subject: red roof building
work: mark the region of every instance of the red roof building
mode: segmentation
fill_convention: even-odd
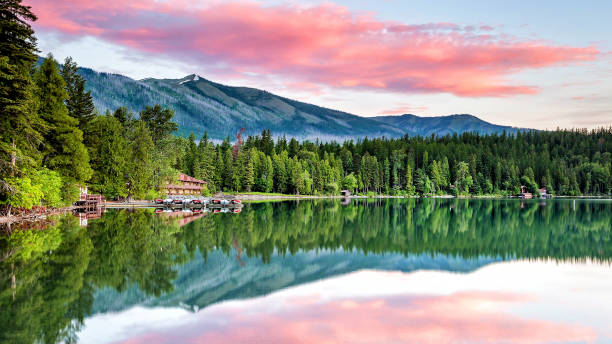
[[[203,187],[206,183],[205,181],[201,180],[195,178],[182,173],[179,173],[178,183],[174,184],[174,183],[167,182],[165,188],[168,195],[201,195]]]

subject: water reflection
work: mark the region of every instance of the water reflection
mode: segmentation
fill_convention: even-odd
[[[194,314],[175,308],[164,310],[136,307],[117,314],[95,316],[87,323],[88,329],[82,334],[88,342],[123,342],[129,339],[129,343],[240,343],[255,342],[278,343],[447,343],[605,343],[612,340],[609,321],[612,314],[612,300],[608,297],[611,284],[609,267],[585,264],[576,265],[547,262],[516,262],[491,265],[468,275],[426,271],[413,274],[403,274],[375,271],[363,271],[289,289],[261,298],[217,304]],[[576,292],[577,285],[590,290],[588,299]],[[580,281],[587,274],[593,278]],[[101,339],[101,332],[108,336]]]
[[[560,261],[597,261],[608,265],[612,252],[612,203],[603,201],[552,201],[544,203],[497,200],[362,200],[343,207],[339,201],[306,201],[250,204],[239,214],[156,214],[154,209],[106,212],[100,219],[89,219],[86,229],[80,226],[77,218],[65,217],[50,221],[46,229],[16,230],[0,238],[0,343],[77,341],[85,317],[110,311],[121,311],[136,305],[161,306],[180,306],[194,311],[221,301],[264,295],[280,289],[364,269],[407,271],[426,269],[457,271],[471,271],[495,261],[522,258],[549,258]],[[359,307],[371,305],[365,300]]]

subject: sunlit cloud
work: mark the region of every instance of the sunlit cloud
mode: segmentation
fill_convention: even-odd
[[[399,106],[381,111],[378,115],[394,115],[423,112],[428,110],[428,106],[419,106],[407,104],[401,104]]]
[[[283,81],[288,88],[304,86],[306,91],[317,93],[323,87],[407,93],[448,93],[464,97],[499,97],[538,93],[538,86],[512,82],[511,77],[521,71],[592,61],[598,57],[599,50],[592,46],[578,47],[533,40],[522,40],[505,35],[488,25],[466,26],[453,23],[429,23],[413,25],[377,19],[372,13],[358,13],[331,3],[309,6],[289,4],[266,5],[256,2],[210,2],[138,0],[128,1],[106,0],[82,0],[66,1],[28,0],[39,19],[35,29],[60,34],[67,40],[90,36],[146,54],[171,58],[206,71],[213,70],[216,76],[239,77],[253,73],[270,75]]]
[[[316,298],[306,301],[298,299],[295,303],[290,299],[283,305],[277,305],[273,309],[259,308],[257,314],[242,308],[221,305],[197,315],[200,321],[192,322],[163,330],[155,330],[119,343],[139,344],[144,343],[243,343],[247,342],[288,343],[447,343],[465,342],[476,343],[501,342],[522,343],[568,343],[577,342],[592,343],[598,338],[594,329],[579,325],[571,325],[543,320],[522,318],[503,312],[506,307],[529,302],[530,298],[517,294],[497,292],[462,292],[449,295],[429,296],[396,296],[334,300],[322,302]]]

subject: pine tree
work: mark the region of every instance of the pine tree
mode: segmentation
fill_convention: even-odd
[[[412,169],[410,164],[406,164],[405,173],[405,184],[404,189],[408,194],[409,195],[413,195],[415,191],[415,188],[413,182]]]
[[[193,172],[195,177],[206,181],[210,190],[215,190],[219,187],[218,182],[215,177],[216,172],[215,169],[215,165],[216,153],[212,144],[209,142],[207,133],[205,132],[198,145],[197,149],[198,161],[197,171]]]
[[[109,198],[120,198],[127,196],[127,192],[125,176],[128,171],[128,159],[130,156],[129,146],[125,138],[124,128],[118,120],[111,116],[99,116],[92,120],[88,126],[86,133],[87,136],[95,137],[94,145],[89,148],[91,160],[91,165],[94,171],[91,181],[92,189],[104,195]]]
[[[139,120],[135,123],[134,132],[134,137],[131,146],[130,167],[129,171],[130,193],[135,199],[143,199],[152,186],[151,181],[153,172],[152,153],[154,146],[151,135],[145,123]]]
[[[442,171],[441,172],[440,164],[435,160],[433,160],[430,165],[429,168],[429,175],[437,190],[442,190],[446,187]]]
[[[416,191],[423,195],[428,194],[432,192],[431,187],[431,182],[424,169],[417,169],[415,176]]]
[[[129,123],[135,120],[134,117],[135,117],[133,112],[127,109],[129,108],[125,107],[119,107],[113,112],[112,116],[118,120],[123,126],[128,126]]]
[[[441,165],[441,170],[444,186],[445,188],[449,186],[451,182],[451,176],[449,163],[448,159],[445,155]]]
[[[233,183],[232,179],[233,175],[233,169],[234,161],[232,152],[230,148],[224,149],[223,158],[224,167],[223,180],[223,187],[229,189],[233,189]]]
[[[215,190],[218,191],[222,191],[224,186],[224,180],[225,168],[224,157],[223,152],[219,149],[216,153],[215,167],[214,174],[214,178]]]
[[[90,91],[85,92],[85,79],[78,74],[78,67],[71,57],[67,57],[64,62],[61,69],[61,74],[66,84],[66,89],[68,96],[66,103],[68,110],[68,114],[79,121],[79,127],[82,131],[86,126],[96,115],[92,97]]]
[[[242,182],[243,191],[244,190],[248,191],[246,192],[251,192],[255,181],[255,166],[257,158],[257,152],[255,148],[251,148],[248,152],[245,157],[247,161],[244,170],[244,174]]]
[[[45,143],[42,150],[44,154],[44,164],[51,169],[56,170],[63,176],[79,183],[87,180],[92,176],[92,171],[89,165],[89,158],[88,153],[83,143],[83,133],[78,127],[78,120],[69,116],[65,101],[67,97],[64,80],[59,73],[56,60],[50,54],[33,76],[37,87],[36,93],[39,105],[39,114],[46,124],[44,135]]]
[[[469,165],[465,162],[462,161],[457,164],[456,179],[455,184],[457,192],[460,193],[468,192],[473,183],[473,179],[469,171]]]
[[[195,142],[195,136],[192,132],[188,137],[188,141],[186,153],[184,157],[185,161],[184,166],[185,164],[185,173],[191,176],[195,175],[196,168],[199,164],[199,156],[197,146]]]
[[[144,110],[140,112],[140,119],[145,122],[151,134],[154,143],[156,144],[166,136],[172,133],[178,129],[178,125],[171,121],[174,116],[174,111],[168,108],[163,108],[158,103],[152,107],[146,106]]]
[[[273,180],[274,170],[272,160],[270,156],[266,156],[265,159],[264,169],[264,173],[261,177],[265,176],[265,188],[262,190],[265,192],[272,192],[274,185],[274,178]]]
[[[0,113],[0,177],[0,197],[11,190],[6,182],[6,177],[20,175],[37,163],[40,157],[37,149],[43,139],[38,130],[42,124],[35,110],[35,100],[33,86],[30,76],[30,72],[37,59],[36,39],[29,23],[36,20],[36,16],[30,11],[30,7],[22,5],[20,0],[3,0],[0,9]]]
[[[391,183],[390,179],[391,177],[390,172],[391,166],[390,168],[390,163],[388,158],[385,158],[383,164],[383,187],[385,191],[385,193],[389,193],[389,191]]]

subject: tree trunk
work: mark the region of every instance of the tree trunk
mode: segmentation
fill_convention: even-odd
[[[15,301],[16,293],[16,277],[14,271],[14,263],[11,263],[11,281],[12,295],[13,301]]]
[[[13,137],[12,142],[11,161],[11,177],[15,176],[14,175],[15,168],[16,164],[16,147],[15,140]]]

